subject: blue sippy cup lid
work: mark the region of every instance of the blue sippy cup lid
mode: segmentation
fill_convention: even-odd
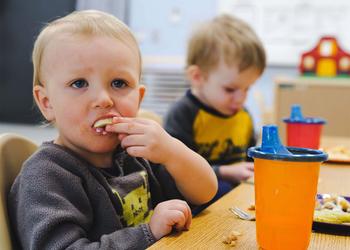
[[[312,149],[292,147],[285,147],[280,141],[278,133],[278,129],[276,125],[267,125],[263,126],[262,135],[262,142],[261,147],[252,147],[248,149],[248,156],[254,158],[266,159],[286,161],[311,162],[321,162],[327,160],[328,155],[321,151]]]
[[[266,125],[268,126],[263,126],[262,140],[261,149],[262,152],[269,153],[285,155],[291,155],[291,154],[287,149],[281,142],[278,134],[278,130],[277,126],[273,125]]]
[[[302,113],[300,105],[295,104],[291,106],[291,113],[289,118],[287,118],[283,119],[284,122],[289,123],[298,123],[315,124],[323,124],[326,122],[325,120],[320,118],[306,117],[303,116]]]

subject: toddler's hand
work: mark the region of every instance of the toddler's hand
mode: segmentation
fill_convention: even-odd
[[[113,125],[106,125],[106,132],[114,132],[119,134],[118,136],[122,147],[131,155],[135,157],[141,157],[153,162],[164,164],[175,147],[175,139],[168,134],[161,126],[161,125],[154,121],[149,119],[119,117],[113,117]]]
[[[188,230],[191,224],[192,216],[190,208],[186,202],[181,200],[173,199],[175,200],[170,200],[160,203],[155,207],[154,212],[149,223],[150,228],[152,233],[157,240],[170,233],[173,228],[179,231],[182,230]]]
[[[219,170],[221,175],[224,180],[233,181],[241,181],[246,180],[254,175],[254,163],[252,162],[241,162],[236,164],[221,166]]]

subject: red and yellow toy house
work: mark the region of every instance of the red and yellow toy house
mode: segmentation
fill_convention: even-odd
[[[301,57],[301,61],[299,66],[300,74],[308,76],[331,77],[341,76],[350,77],[350,54],[341,49],[335,37],[326,36],[321,38],[315,48],[310,51],[303,53]]]

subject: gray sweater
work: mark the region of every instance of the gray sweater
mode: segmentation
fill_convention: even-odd
[[[153,244],[155,240],[147,224],[140,224],[130,227],[126,226],[121,217],[123,206],[121,200],[116,197],[104,173],[67,149],[49,142],[42,145],[37,152],[28,159],[24,164],[10,191],[8,198],[8,209],[11,223],[19,248],[26,249],[144,249]],[[159,202],[170,199],[177,198],[183,199],[170,175],[163,166],[151,164],[144,159],[131,157],[124,151],[116,153],[114,164],[116,168],[120,170],[120,175],[127,175],[137,171],[146,171],[148,178],[148,187],[150,194],[150,209],[154,208]]]

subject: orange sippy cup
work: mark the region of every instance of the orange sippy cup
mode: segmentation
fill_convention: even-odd
[[[248,149],[248,156],[254,158],[255,176],[255,195],[256,217],[256,229],[257,241],[260,249],[275,250],[306,250],[309,244],[311,234],[313,218],[320,164],[327,159],[327,154],[319,150],[293,147],[284,147],[281,143],[278,134],[277,126],[273,125],[263,126],[262,143],[261,147],[253,147]]]

